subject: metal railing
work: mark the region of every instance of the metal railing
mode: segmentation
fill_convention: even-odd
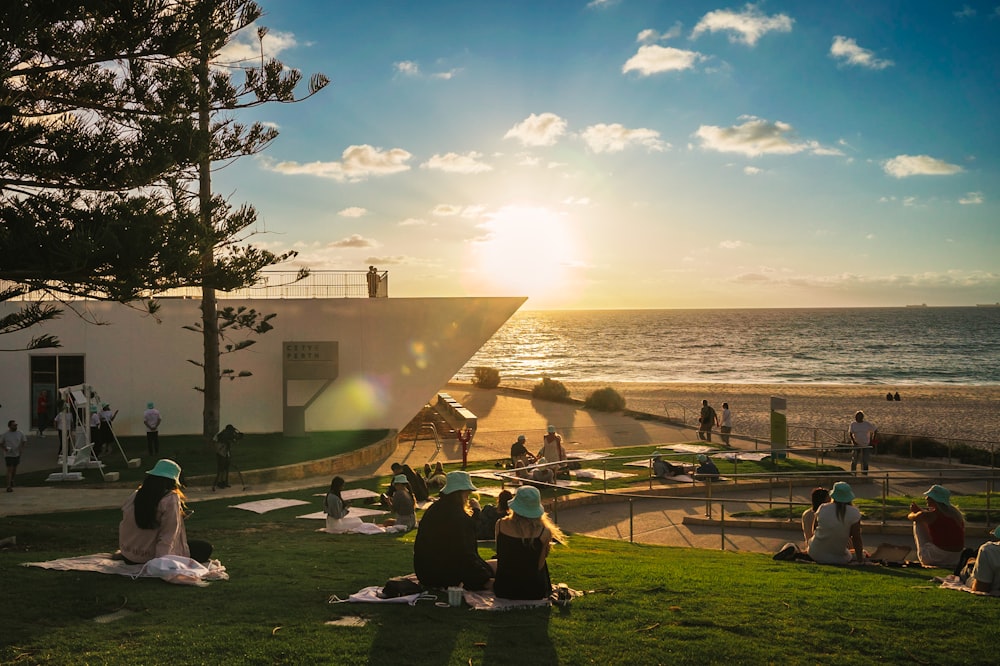
[[[217,291],[218,299],[296,299],[319,298],[369,298],[368,271],[352,271],[311,271],[305,278],[297,280],[298,273],[291,271],[263,271],[260,275],[260,281],[254,286],[227,292]],[[201,289],[197,287],[184,287],[147,295],[147,297],[201,299]],[[382,298],[388,297],[389,280],[388,271],[379,271],[375,297]],[[34,291],[16,297],[11,300],[26,301],[52,300],[51,296],[39,291]],[[0,289],[17,284],[7,281],[0,281]]]

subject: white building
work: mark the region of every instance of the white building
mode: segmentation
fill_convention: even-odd
[[[527,299],[519,298],[468,297],[464,298],[316,298],[220,300],[219,307],[244,305],[264,313],[277,313],[271,330],[248,349],[222,357],[222,368],[252,372],[252,376],[222,382],[221,424],[232,423],[245,432],[288,432],[367,429],[401,429]],[[153,402],[163,415],[161,434],[196,434],[202,431],[203,395],[193,387],[202,385],[202,369],[188,361],[202,361],[202,334],[181,328],[200,320],[200,299],[170,298],[161,300],[156,318],[120,304],[81,300],[70,304],[86,317],[77,316],[68,307],[61,318],[22,332],[1,336],[0,348],[23,347],[32,336],[47,333],[59,337],[61,348],[0,353],[0,422],[16,418],[24,430],[35,425],[37,398],[43,389],[55,397],[57,387],[88,383],[118,413],[114,431],[125,436],[145,433],[141,418],[148,402]],[[0,316],[14,310],[19,303],[0,303]],[[55,412],[55,398],[49,400],[49,423]]]

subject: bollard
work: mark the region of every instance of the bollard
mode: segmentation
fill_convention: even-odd
[[[720,549],[725,551],[725,511],[724,504],[720,504],[720,532],[721,540]]]
[[[630,497],[628,501],[629,501],[629,537],[630,543],[634,543],[633,524],[633,518],[634,514],[633,507],[633,498]]]

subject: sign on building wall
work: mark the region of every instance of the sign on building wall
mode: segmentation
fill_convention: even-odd
[[[303,436],[305,432],[305,413],[310,404],[339,376],[339,343],[335,341],[287,341],[282,344],[283,354],[283,433],[287,436]],[[289,381],[303,381],[318,380],[323,382],[303,404],[289,405]]]

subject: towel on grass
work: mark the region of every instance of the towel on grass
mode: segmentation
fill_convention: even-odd
[[[349,507],[348,516],[361,518],[375,516],[384,515],[389,512],[384,510],[355,507]],[[303,515],[297,516],[297,518],[310,519],[325,519],[327,514],[323,511],[319,511]]]
[[[975,591],[967,585],[961,581],[960,577],[953,575],[949,575],[943,578],[935,576],[932,580],[940,583],[940,588],[962,591],[981,596],[985,596],[1000,597],[1000,592],[991,593]]]
[[[571,471],[570,474],[579,479],[592,479],[601,480],[605,478],[609,479],[613,479],[631,477],[635,475],[612,470],[603,470],[587,468]]]
[[[472,591],[464,590],[463,594],[464,600],[473,610],[494,611],[502,611],[546,607],[552,605],[552,598],[537,600],[514,600],[499,598],[491,591]],[[583,592],[567,588],[570,598],[583,597]],[[553,589],[553,596],[556,590]]]
[[[678,453],[693,454],[706,453],[717,450],[715,448],[703,445],[685,444],[676,444],[660,448]]]
[[[763,459],[771,457],[770,453],[755,451],[727,451],[714,454],[710,457],[726,460],[732,462],[737,460],[750,461],[762,461]]]
[[[122,575],[136,579],[142,577],[160,578],[169,583],[202,586],[206,586],[208,581],[230,579],[226,569],[218,560],[211,560],[206,566],[188,558],[177,556],[167,556],[153,559],[144,564],[128,564],[123,561],[112,559],[112,553],[98,553],[96,554],[65,558],[41,562],[25,562],[23,566],[62,571],[86,571],[98,573]]]
[[[567,451],[567,458],[570,460],[597,460],[603,458],[610,457],[611,454],[597,451]]]
[[[241,509],[261,514],[278,509],[308,504],[308,502],[301,500],[278,498],[248,502],[236,505],[230,505],[230,508]]]

